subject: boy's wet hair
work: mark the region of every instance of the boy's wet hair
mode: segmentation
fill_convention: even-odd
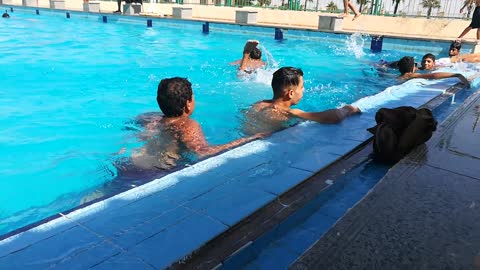
[[[398,68],[402,76],[403,75],[406,73],[411,72],[412,72],[414,65],[415,67],[415,62],[413,57],[408,56],[404,56],[406,57],[401,58],[398,63]]]
[[[159,83],[157,93],[157,102],[161,110],[166,117],[176,117],[181,116],[184,112],[185,107],[188,101],[192,100],[193,93],[192,89],[191,84],[186,78],[175,77],[164,79]]]
[[[272,83],[271,84],[275,98],[279,97],[283,95],[285,90],[286,90],[293,86],[298,86],[300,83],[300,77],[303,76],[303,72],[301,69],[292,67],[282,67],[273,73]]]
[[[249,55],[251,59],[255,59],[256,60],[261,59],[262,55],[261,51],[259,50],[261,49],[255,48],[250,52],[250,54]]]
[[[451,50],[454,49],[460,50],[462,45],[461,42],[456,41],[452,41],[452,42],[449,49]]]
[[[432,59],[434,62],[436,59],[436,58],[433,54],[429,53],[425,54],[422,58],[422,61],[426,59]]]

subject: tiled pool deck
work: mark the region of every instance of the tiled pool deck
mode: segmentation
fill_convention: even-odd
[[[375,111],[381,107],[394,107],[403,105],[420,106],[441,93],[450,86],[458,82],[454,79],[438,81],[412,80],[400,86],[394,86],[375,96],[360,100],[356,103],[365,113],[350,118],[338,125],[323,125],[312,123],[305,123],[273,135],[268,139],[253,142],[136,188],[68,214],[60,213],[61,217],[1,241],[0,246],[0,269],[147,269],[164,268],[183,258],[252,213],[327,165],[333,162],[371,136],[364,130],[372,125]]]
[[[439,128],[430,141],[414,150],[404,159],[393,167],[372,191],[325,234],[314,246],[292,265],[290,269],[480,269],[480,209],[478,205],[480,200],[480,92],[476,92],[465,101]]]

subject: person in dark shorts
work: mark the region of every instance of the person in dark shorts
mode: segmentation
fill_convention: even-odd
[[[477,29],[477,31],[476,38],[478,43],[480,39],[480,0],[475,0],[476,7],[475,7],[472,18],[471,24],[467,27],[463,31],[458,38],[458,41],[462,41],[460,40],[472,29]],[[464,8],[469,5],[470,5],[475,1],[473,0],[466,0],[464,6],[460,9],[460,13],[463,13]]]

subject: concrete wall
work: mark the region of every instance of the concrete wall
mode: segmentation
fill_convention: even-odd
[[[343,31],[350,32],[358,32],[374,34],[384,34],[392,36],[401,36],[437,39],[454,39],[471,23],[467,20],[457,19],[439,19],[390,17],[363,15],[353,22],[350,17],[346,18],[343,23]],[[274,26],[294,27],[312,29],[317,29],[318,25],[318,16],[323,13],[317,12],[289,11],[249,7],[244,7],[243,10],[254,10],[258,12],[257,20],[259,24]],[[234,22],[236,7],[223,7],[200,5],[194,5],[184,4],[183,7],[192,7],[193,19],[215,21]],[[181,6],[176,4],[154,4],[144,3],[144,10],[146,14],[160,16],[172,16],[172,6]],[[110,13],[117,9],[116,1],[100,1],[100,6],[101,12]],[[82,10],[82,0],[67,0],[65,4],[66,9],[78,10]],[[38,0],[39,7],[49,7],[49,0]],[[464,38],[475,39],[476,30],[473,30]],[[21,5],[21,0],[13,0],[16,4]]]

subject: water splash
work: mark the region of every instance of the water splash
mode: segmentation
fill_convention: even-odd
[[[268,51],[266,47],[260,44],[258,46],[264,56],[265,56],[266,60],[266,64],[264,68],[260,68],[258,69],[253,73],[244,77],[245,80],[253,81],[259,83],[265,84],[266,85],[270,85],[272,80],[273,74],[278,68],[280,64],[280,63],[275,60],[272,54]]]
[[[357,59],[358,59],[364,56],[366,52],[362,51],[365,44],[365,40],[361,33],[357,32],[349,36],[345,42],[345,44],[347,47],[348,51],[352,51]]]
[[[276,69],[278,68],[279,64],[280,63],[276,61],[273,56],[267,49],[266,47],[261,44],[258,45],[258,46],[265,56],[266,58],[267,68]]]

